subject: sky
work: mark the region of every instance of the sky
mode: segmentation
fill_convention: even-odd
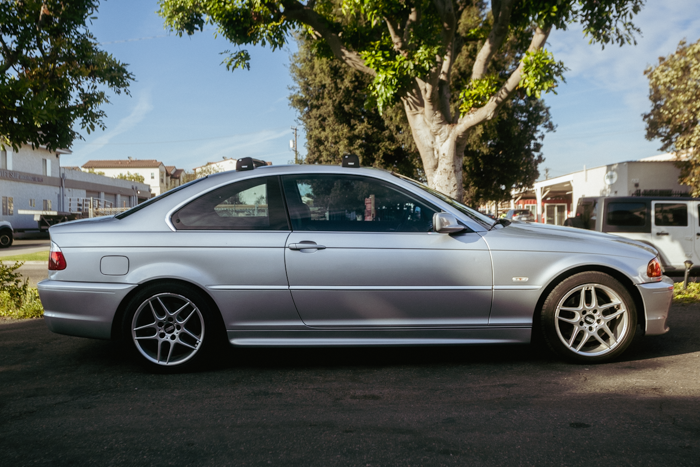
[[[250,70],[226,71],[221,53],[236,48],[221,37],[217,38],[213,27],[189,37],[180,37],[165,30],[156,0],[103,0],[91,30],[105,50],[124,63],[135,76],[129,95],[110,95],[111,104],[104,106],[106,130],[98,130],[89,135],[82,131],[85,141],[76,141],[72,148],[73,154],[62,156],[62,166],[79,166],[92,159],[155,159],[187,170],[224,158],[254,157],[270,161],[275,165],[287,163],[294,158],[289,143],[293,136],[292,126],[299,126],[299,151],[304,155],[304,131],[288,101],[293,83],[288,68],[291,56],[296,50],[293,39],[287,48],[275,51],[259,47],[248,47],[252,57]],[[647,4],[633,22],[642,30],[636,45],[610,46],[590,45],[579,27],[552,32],[546,47],[569,68],[555,95],[551,93],[544,96],[558,130],[546,134],[543,147],[544,162],[540,167],[541,174],[546,167],[552,177],[598,166],[660,154],[660,141],[646,141],[642,114],[649,111],[648,84],[644,70],[675,50],[680,40],[694,42],[700,39],[700,3],[696,0],[647,0]]]

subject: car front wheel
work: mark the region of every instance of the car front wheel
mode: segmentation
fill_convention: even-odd
[[[144,289],[131,299],[124,321],[124,333],[137,352],[150,366],[165,370],[174,370],[192,366],[200,361],[214,334],[206,302],[199,292],[188,287],[151,286]]]
[[[629,293],[621,283],[609,275],[599,272],[584,272],[567,278],[554,288],[544,303],[541,322],[545,339],[551,349],[559,355],[567,359],[582,362],[600,362],[612,359],[620,355],[629,345],[634,337],[637,324],[637,314],[634,302]]]

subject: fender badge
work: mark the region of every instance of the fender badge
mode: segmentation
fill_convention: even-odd
[[[515,282],[526,282],[530,279],[527,277],[514,277],[511,279]]]

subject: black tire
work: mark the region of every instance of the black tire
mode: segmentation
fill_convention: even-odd
[[[618,281],[609,275],[599,272],[583,272],[567,278],[555,287],[544,302],[541,315],[541,325],[544,338],[550,348],[558,355],[568,360],[586,363],[604,362],[615,358],[624,352],[633,340],[637,325],[637,312],[634,301],[625,287]]]
[[[196,367],[205,360],[219,333],[217,327],[218,323],[215,319],[207,301],[199,290],[183,284],[172,285],[164,284],[156,284],[145,287],[132,297],[126,307],[123,323],[123,336],[143,362],[152,369],[160,371],[179,371]]]
[[[0,248],[5,248],[10,247],[13,243],[13,234],[11,230],[7,229],[2,229],[4,230],[0,230]]]

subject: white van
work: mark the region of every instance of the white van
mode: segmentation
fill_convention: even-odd
[[[692,260],[694,272],[700,272],[700,198],[675,197],[628,196],[626,197],[586,197],[579,200],[575,218],[567,219],[567,224],[576,227],[599,231],[621,236],[653,245],[659,251],[661,260],[667,275],[682,275],[685,271],[684,261]]]

